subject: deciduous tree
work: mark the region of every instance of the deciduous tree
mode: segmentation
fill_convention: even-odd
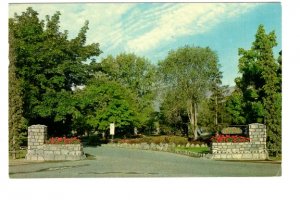
[[[163,80],[164,81],[163,86],[166,90],[173,91],[177,94],[174,101],[184,103],[184,107],[188,115],[190,124],[190,129],[196,140],[197,138],[199,107],[200,103],[205,99],[210,85],[213,81],[215,76],[219,73],[219,67],[217,55],[210,48],[206,48],[185,46],[174,51],[170,51],[167,57],[163,61],[159,62],[160,70]]]
[[[60,13],[56,12],[53,16],[46,16],[46,20],[40,20],[36,11],[29,7],[25,12],[10,19],[9,28],[16,41],[16,45],[15,49],[16,55],[16,61],[15,63],[17,76],[22,80],[21,84],[23,99],[24,99],[23,114],[30,124],[37,123],[42,123],[48,125],[51,133],[51,128],[57,128],[61,131],[70,131],[72,113],[72,109],[65,102],[71,101],[73,92],[71,88],[85,84],[94,72],[95,68],[89,64],[90,59],[100,54],[99,44],[86,44],[86,35],[88,28],[88,22],[86,22],[74,39],[68,39],[68,31],[61,32],[60,27]]]
[[[149,125],[148,123],[151,118],[151,116],[154,111],[154,107],[153,102],[155,95],[155,78],[156,71],[154,65],[147,59],[143,57],[139,57],[134,54],[130,54],[122,53],[115,57],[109,56],[103,60],[102,59],[101,66],[102,72],[112,80],[114,80],[131,90],[136,98],[137,107],[138,111],[137,113],[138,117],[137,116],[138,121],[134,124],[139,128],[141,128],[144,126]]]

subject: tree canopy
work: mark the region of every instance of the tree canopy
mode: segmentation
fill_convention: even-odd
[[[267,135],[268,139],[267,142],[270,152],[276,152],[276,154],[281,152],[281,54],[277,60],[273,54],[273,48],[277,45],[275,32],[266,33],[264,26],[260,25],[255,36],[255,40],[252,44],[251,49],[247,50],[240,48],[239,53],[240,57],[239,62],[239,71],[242,76],[236,79],[238,90],[233,94],[228,103],[228,111],[231,112],[234,123],[263,123],[267,125]]]
[[[86,22],[74,39],[68,40],[68,31],[60,32],[60,12],[56,12],[52,17],[46,15],[46,20],[40,20],[36,11],[29,7],[22,15],[17,15],[9,20],[9,29],[16,41],[14,46],[16,57],[16,74],[20,80],[24,102],[24,117],[28,120],[29,124],[36,123],[43,123],[48,125],[57,122],[56,126],[52,125],[50,129],[54,127],[59,127],[65,129],[70,129],[71,114],[72,110],[68,103],[68,99],[71,99],[72,91],[72,87],[85,84],[93,72],[93,70],[87,62],[92,58],[100,54],[99,44],[94,43],[86,46],[86,33],[88,29],[88,22]]]
[[[178,105],[185,109],[188,115],[191,129],[195,139],[197,139],[198,121],[199,107],[199,103],[205,99],[209,90],[209,87],[213,82],[219,73],[219,69],[218,58],[215,52],[213,52],[210,48],[206,47],[207,48],[185,46],[185,47],[177,49],[176,51],[170,51],[167,57],[163,61],[159,62],[160,70],[163,82],[163,87],[165,87],[167,91],[173,91],[175,94],[173,100],[178,103]]]
[[[137,119],[137,111],[134,93],[133,93],[127,88],[123,86],[119,83],[115,81],[107,79],[104,75],[93,79],[89,81],[85,88],[81,90],[77,90],[75,96],[77,100],[75,107],[80,111],[74,116],[75,124],[79,126],[88,130],[98,131],[105,132],[108,128],[110,123],[115,123],[117,127],[127,127],[132,126],[136,123]]]
[[[154,111],[154,107],[153,102],[155,95],[156,70],[154,65],[147,59],[143,57],[139,57],[134,54],[121,53],[115,57],[109,56],[101,61],[101,70],[106,76],[131,90],[135,97],[137,110],[137,120],[135,126],[141,128],[147,124],[151,119],[152,114]]]

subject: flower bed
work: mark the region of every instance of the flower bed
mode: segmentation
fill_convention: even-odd
[[[178,136],[146,136],[146,137],[131,139],[116,139],[115,142],[118,143],[136,144],[145,143],[149,144],[153,143],[155,144],[166,143],[170,144],[175,143],[173,144],[179,145],[177,144],[183,145],[187,144],[189,142],[187,138]]]
[[[212,142],[219,143],[229,142],[233,143],[250,142],[250,138],[245,137],[241,136],[231,135],[220,135],[216,136],[213,136],[211,139]]]
[[[80,144],[80,140],[76,137],[69,138],[63,137],[51,137],[47,142],[46,140],[46,144]]]

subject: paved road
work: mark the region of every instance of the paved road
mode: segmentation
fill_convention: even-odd
[[[125,149],[103,146],[101,147],[90,147],[84,148],[84,152],[93,155],[88,159],[80,161],[48,162],[33,162],[19,161],[10,165],[9,172],[11,178],[68,178],[91,177],[216,177],[265,176],[281,176],[281,164],[266,163],[244,162],[217,161],[199,158],[195,158],[166,152],[147,151],[132,149]]]

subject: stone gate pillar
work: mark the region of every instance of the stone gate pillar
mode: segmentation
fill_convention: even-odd
[[[249,124],[249,135],[251,146],[252,148],[257,149],[258,152],[254,152],[259,154],[259,159],[267,159],[268,157],[268,153],[266,145],[266,140],[267,136],[266,129],[266,125],[257,123],[252,123],[254,124]]]
[[[29,127],[28,128],[28,150],[26,155],[26,159],[29,160],[43,160],[43,156],[44,152],[43,147],[45,142],[47,138],[47,126],[43,125],[33,125]]]

